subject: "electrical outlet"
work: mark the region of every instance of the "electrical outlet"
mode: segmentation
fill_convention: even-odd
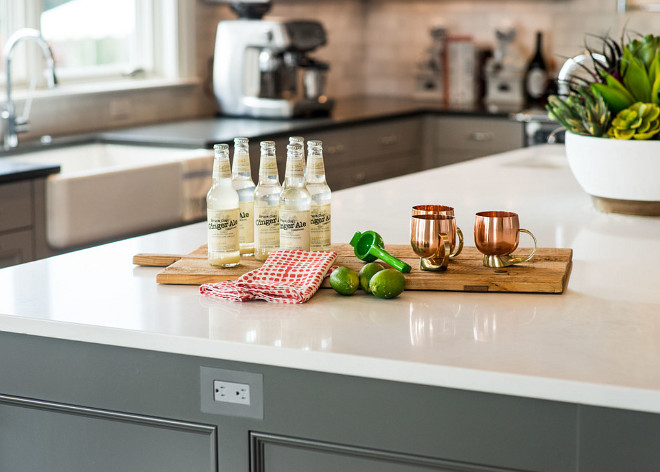
[[[258,373],[200,366],[200,408],[203,413],[250,418],[262,420],[264,412],[263,374]]]
[[[218,380],[214,380],[213,384],[214,392],[214,401],[246,405],[250,405],[250,388],[249,384],[236,383]]]

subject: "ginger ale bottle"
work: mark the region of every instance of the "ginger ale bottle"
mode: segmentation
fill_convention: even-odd
[[[240,252],[241,256],[251,256],[254,252],[254,194],[255,186],[251,176],[249,149],[249,140],[246,138],[234,138],[234,150],[232,170],[232,180],[234,189],[237,191],[239,198],[239,236]]]
[[[304,184],[303,151],[302,144],[288,144],[287,149],[287,157],[285,179],[286,184],[280,196],[280,249],[296,249],[310,251],[310,219],[311,197]]]
[[[214,149],[213,180],[212,185],[207,195],[208,250],[208,258],[211,265],[222,267],[230,267],[238,265],[240,260],[238,225],[239,215],[239,195],[233,187],[229,159],[229,150],[227,144],[215,144]]]
[[[254,255],[256,260],[265,261],[271,251],[279,248],[280,244],[279,223],[279,201],[282,188],[280,184],[276,158],[276,150],[274,141],[262,141],[260,145],[260,156],[259,181],[254,193]]]
[[[310,220],[310,250],[315,251],[331,251],[331,191],[326,181],[322,146],[322,142],[317,140],[310,140],[308,143],[307,162],[306,181],[306,187],[311,197]]]

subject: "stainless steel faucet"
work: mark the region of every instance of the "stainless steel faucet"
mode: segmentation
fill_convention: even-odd
[[[22,28],[11,35],[8,39],[3,50],[3,57],[5,61],[6,81],[6,101],[0,114],[0,118],[2,142],[3,149],[6,150],[17,147],[18,143],[18,134],[29,130],[28,117],[26,112],[21,118],[16,118],[15,107],[12,98],[11,57],[12,52],[17,43],[25,39],[33,39],[38,43],[42,50],[46,62],[47,78],[48,88],[56,86],[55,65],[52,50],[43,37],[40,31],[32,28]]]

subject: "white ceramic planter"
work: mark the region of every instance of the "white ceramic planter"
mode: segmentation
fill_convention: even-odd
[[[660,141],[619,140],[578,135],[566,132],[566,151],[569,165],[577,181],[592,198],[597,209],[607,212],[653,216],[660,216]]]

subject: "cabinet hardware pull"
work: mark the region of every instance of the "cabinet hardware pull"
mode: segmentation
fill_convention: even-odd
[[[386,146],[392,145],[397,143],[398,141],[398,136],[396,135],[390,135],[386,136],[383,136],[379,138],[379,143]]]
[[[469,139],[479,142],[491,141],[494,137],[494,133],[492,132],[480,132],[476,131],[478,132],[474,132],[469,135]]]
[[[336,145],[331,145],[326,147],[325,152],[328,154],[338,154],[344,151],[344,147],[341,143]]]

